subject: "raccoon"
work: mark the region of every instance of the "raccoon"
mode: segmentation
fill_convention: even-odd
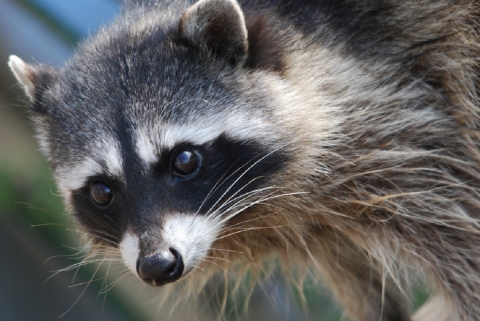
[[[234,270],[236,266],[256,267],[276,256],[288,273],[298,268],[318,271],[353,321],[479,320],[480,312],[480,156],[479,108],[480,4],[477,0],[362,0],[147,0],[127,2],[119,20],[81,43],[75,55],[61,68],[28,64],[12,55],[8,64],[30,100],[29,109],[39,141],[67,207],[88,239],[91,250],[119,253],[130,270],[148,285],[155,286],[204,278],[221,269]],[[409,302],[412,277],[421,272],[432,291],[432,299],[412,317]]]

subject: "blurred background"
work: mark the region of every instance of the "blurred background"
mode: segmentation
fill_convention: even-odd
[[[79,238],[72,223],[66,215],[44,159],[39,152],[23,108],[25,99],[23,92],[17,85],[7,66],[8,55],[15,54],[30,63],[41,63],[59,66],[72,55],[76,43],[113,19],[119,12],[118,2],[110,0],[0,0],[0,320],[69,320],[135,320],[139,321],[162,320],[213,320],[217,317],[224,286],[221,280],[214,279],[197,302],[187,301],[180,307],[172,310],[175,300],[168,301],[159,309],[158,290],[146,287],[131,275],[124,275],[125,269],[120,266],[109,266],[99,271],[97,263],[76,269]],[[238,293],[235,300],[229,298],[226,303],[225,320],[316,320],[331,321],[340,319],[340,313],[327,294],[319,293],[317,285],[307,280],[304,287],[299,291],[294,290],[273,272],[269,280],[250,295]],[[53,272],[71,267],[72,271]]]

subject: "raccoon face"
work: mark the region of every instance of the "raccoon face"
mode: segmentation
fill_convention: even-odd
[[[159,30],[157,22],[133,29],[129,23],[116,25],[82,46],[75,57],[61,70],[38,66],[31,66],[12,55],[9,65],[31,100],[31,109],[42,151],[49,159],[54,176],[68,208],[88,236],[93,246],[111,247],[120,251],[127,266],[146,283],[156,286],[175,281],[199,265],[224,227],[235,217],[254,209],[274,183],[269,177],[283,168],[288,156],[281,147],[284,142],[278,138],[280,130],[271,122],[270,98],[263,93],[261,80],[242,68],[242,64],[248,57],[248,42],[243,14],[235,1],[204,0],[192,6],[171,25]],[[249,91],[248,99],[244,98],[243,91]]]

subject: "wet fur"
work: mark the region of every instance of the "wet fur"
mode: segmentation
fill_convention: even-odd
[[[228,221],[209,254],[215,264],[205,261],[201,267],[229,269],[230,263],[258,266],[273,253],[281,257],[288,268],[291,262],[320,272],[351,319],[359,321],[381,320],[396,321],[411,320],[406,297],[410,294],[411,270],[422,271],[436,298],[415,316],[414,321],[430,320],[435,310],[448,320],[477,320],[480,313],[480,227],[478,221],[480,211],[479,86],[478,60],[480,56],[479,20],[480,4],[476,1],[286,1],[240,1],[245,18],[249,42],[246,57],[241,44],[228,52],[215,48],[199,49],[202,59],[227,59],[211,73],[222,73],[227,64],[233,65],[234,75],[222,74],[225,87],[231,87],[235,95],[250,97],[253,102],[266,105],[271,128],[252,127],[268,151],[277,150],[283,154],[282,169],[270,176],[264,186],[270,188],[234,204],[243,210]],[[108,67],[114,51],[127,45],[152,46],[156,30],[164,29],[171,33],[172,42],[195,48],[195,39],[182,33],[182,24],[176,24],[190,3],[166,1],[162,21],[156,22],[155,1],[148,1],[139,6],[132,3],[118,23],[83,45],[63,79],[72,83],[82,77],[74,68],[90,62],[93,52],[106,52],[98,58]],[[97,86],[132,97],[141,92],[128,79],[128,61],[124,61],[118,70],[106,70],[121,76],[118,83],[106,84],[99,80]],[[36,118],[42,127],[42,92],[48,85],[48,79],[39,82],[33,107],[41,115]],[[46,146],[55,173],[61,166],[62,156]],[[69,104],[76,99],[65,96],[64,103]],[[203,273],[199,269],[191,277]],[[148,36],[149,42],[140,42]]]

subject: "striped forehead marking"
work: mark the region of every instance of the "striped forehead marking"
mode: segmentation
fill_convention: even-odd
[[[81,188],[87,183],[87,178],[98,175],[106,175],[121,179],[123,178],[123,162],[120,145],[117,140],[110,138],[106,138],[96,144],[94,149],[91,150],[90,154],[81,161],[74,164],[70,163],[67,165],[58,167],[54,172],[58,187],[65,196],[69,195],[70,192]]]
[[[186,142],[195,145],[203,145],[216,139],[223,134],[225,134],[232,138],[248,140],[257,139],[262,136],[264,141],[268,141],[268,137],[275,137],[272,135],[266,135],[265,125],[261,120],[249,119],[248,121],[243,117],[223,117],[223,115],[217,115],[203,121],[199,121],[181,125],[164,123],[151,128],[146,126],[142,127],[136,131],[135,144],[136,151],[145,164],[151,164],[157,162],[160,155],[160,150],[170,150],[180,143]]]
[[[168,124],[163,124],[162,126],[158,126],[152,130],[145,127],[137,131],[136,136],[136,151],[145,164],[151,164],[156,162],[162,149],[173,149],[177,143],[184,142],[188,142],[197,145],[201,145],[213,140],[220,136],[223,132],[223,129],[218,126],[208,127],[202,126],[198,124],[178,125]]]

